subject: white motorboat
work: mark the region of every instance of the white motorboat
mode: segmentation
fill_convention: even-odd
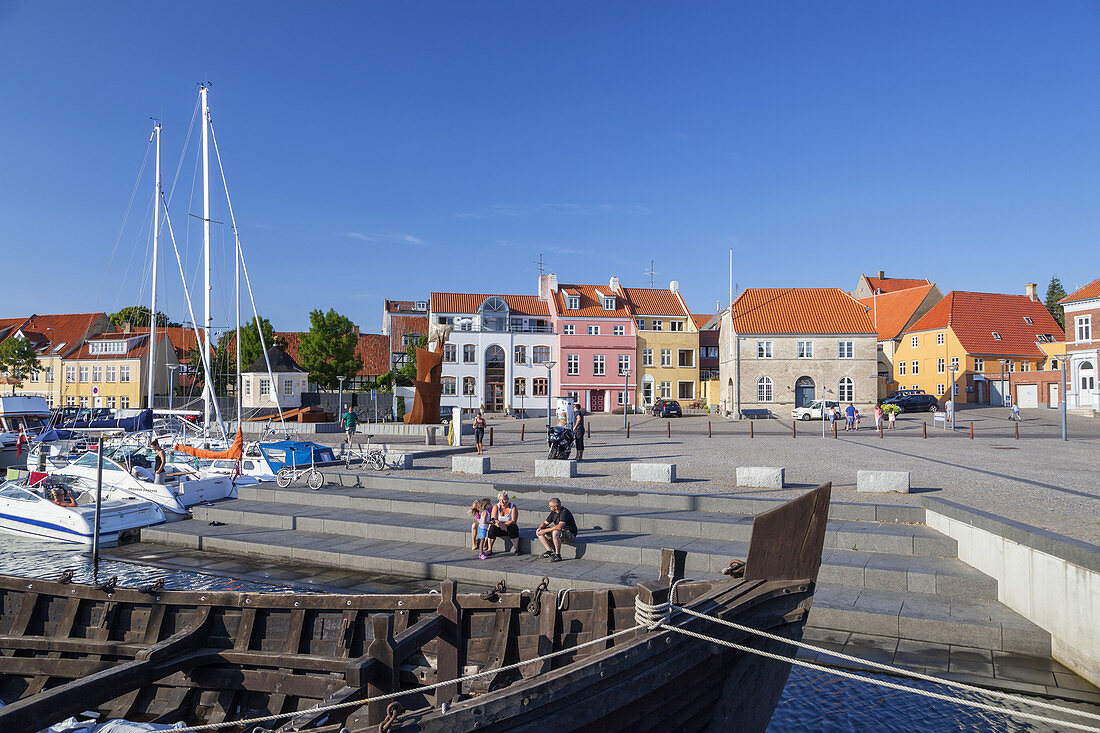
[[[0,468],[15,467],[25,467],[29,445],[18,446],[19,434],[22,429],[29,439],[46,428],[50,421],[50,411],[44,398],[37,396],[0,396]]]
[[[103,482],[105,486],[125,490],[159,505],[168,521],[189,518],[188,508],[197,504],[236,497],[236,489],[230,476],[218,475],[202,475],[210,462],[169,451],[164,473],[154,477],[155,452],[150,448],[126,446],[103,451]],[[66,475],[77,476],[95,481],[99,459],[96,451],[90,451],[59,471]],[[162,476],[163,483],[156,482]]]
[[[96,506],[95,484],[83,479],[52,477],[34,487],[24,486],[5,481],[0,487],[0,531],[31,537],[73,544],[92,545]],[[157,504],[126,492],[110,490],[104,493],[100,507],[100,545],[107,546],[118,544],[120,538],[141,528],[161,523],[166,519],[163,512]]]

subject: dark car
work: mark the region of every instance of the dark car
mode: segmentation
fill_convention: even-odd
[[[884,400],[882,404],[892,404],[897,406],[901,412],[919,412],[923,411],[934,412],[938,409],[938,401],[936,397],[931,395],[920,393],[922,394],[910,394],[904,395],[891,399]]]
[[[670,416],[682,417],[682,412],[680,404],[674,400],[658,400],[654,403],[652,414],[658,417],[672,417]]]
[[[892,400],[899,397],[916,394],[925,394],[924,390],[916,389],[899,389],[891,392],[888,396],[887,400]]]

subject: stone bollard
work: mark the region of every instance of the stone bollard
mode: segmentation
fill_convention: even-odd
[[[452,472],[458,473],[475,474],[486,474],[491,472],[489,456],[459,456],[457,455],[452,457]]]
[[[740,487],[767,488],[784,488],[785,469],[780,467],[736,467],[736,485]]]
[[[674,483],[676,480],[676,464],[644,463],[637,462],[630,464],[630,475],[631,481],[641,482]]]
[[[858,470],[857,475],[857,492],[867,492],[882,493],[886,492],[905,493],[910,493],[910,472],[898,471],[864,470]]]
[[[577,475],[577,460],[563,460],[537,459],[535,462],[535,477],[573,478]]]

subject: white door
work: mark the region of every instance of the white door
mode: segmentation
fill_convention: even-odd
[[[1056,384],[1051,384],[1049,388],[1050,396],[1049,407],[1054,408],[1059,407],[1059,391],[1060,387]]]
[[[1037,395],[1038,390],[1036,385],[1019,385],[1017,389],[1017,400],[1020,408],[1037,408],[1038,404]]]

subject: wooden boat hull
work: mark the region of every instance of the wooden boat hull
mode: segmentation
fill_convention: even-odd
[[[496,592],[488,597],[458,593],[454,581],[443,581],[439,594],[353,595],[259,594],[100,587],[0,576],[0,731],[31,733],[82,711],[96,710],[101,718],[198,724],[293,712],[297,716],[264,725],[271,730],[381,731],[389,701],[360,702],[385,693],[401,692],[398,702],[407,710],[388,722],[385,731],[542,730],[764,730],[781,693],[791,666],[670,630],[635,628],[635,598],[654,605],[666,601],[683,554],[666,550],[660,578],[628,590]],[[801,637],[820,560],[828,502],[828,485],[756,520],[744,578],[677,583],[675,601],[696,611],[796,640]],[[669,623],[719,639],[793,656],[794,648],[705,620],[678,614]],[[316,713],[310,709],[335,702],[350,703],[339,711]],[[490,673],[476,680],[457,681],[474,671]],[[614,640],[579,646],[623,630]]]

